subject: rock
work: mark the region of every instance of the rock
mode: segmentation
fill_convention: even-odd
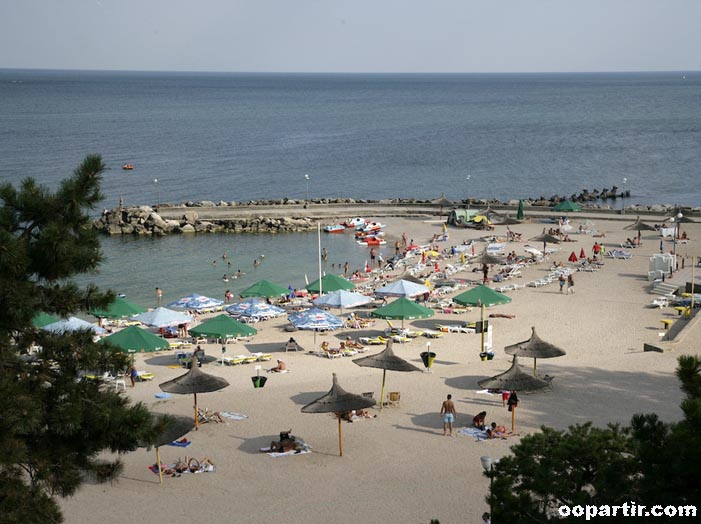
[[[197,221],[199,216],[197,212],[193,210],[194,211],[187,211],[183,216],[183,220],[188,224],[192,224],[194,225]]]
[[[179,229],[181,233],[195,233],[195,227],[190,224],[186,224],[182,226]]]

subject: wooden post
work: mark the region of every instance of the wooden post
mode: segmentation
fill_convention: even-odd
[[[385,380],[386,374],[386,369],[383,369],[383,377],[381,391],[381,395],[380,410],[382,410],[382,407],[384,403]]]
[[[512,410],[512,434],[515,430],[515,418],[516,406],[515,404],[511,406]]]
[[[162,485],[163,479],[163,475],[162,471],[160,455],[160,451],[159,447],[156,447],[157,458],[157,462],[159,477],[160,482]]]
[[[197,399],[196,393],[194,393],[194,408],[195,426],[195,430],[198,431],[199,422],[198,419]]]
[[[343,456],[342,437],[342,416],[341,412],[338,412],[337,415],[338,419],[339,441],[339,456]]]

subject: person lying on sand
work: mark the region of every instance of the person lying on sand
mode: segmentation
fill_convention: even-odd
[[[486,431],[488,438],[493,439],[498,438],[505,439],[511,436],[518,436],[518,433],[513,433],[507,430],[506,426],[502,425],[498,425],[493,421],[490,426]]]

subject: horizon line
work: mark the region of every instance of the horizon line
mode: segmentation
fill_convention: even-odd
[[[107,69],[91,68],[87,69],[63,68],[5,67],[0,67],[0,71],[21,71],[72,72],[117,73],[159,73],[182,74],[218,74],[222,75],[231,74],[258,75],[390,75],[520,75],[551,75],[584,74],[683,74],[701,73],[701,70],[612,70],[564,71],[432,71],[419,72],[405,71],[384,72],[376,71],[233,71],[200,70],[138,69]]]

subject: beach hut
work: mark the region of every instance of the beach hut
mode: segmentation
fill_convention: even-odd
[[[362,367],[369,367],[383,369],[380,403],[380,410],[384,402],[384,397],[386,374],[387,370],[394,371],[405,372],[420,371],[422,370],[393,353],[392,346],[392,341],[391,339],[386,342],[386,347],[382,352],[353,360],[354,363]]]
[[[327,293],[340,290],[351,290],[355,288],[355,284],[340,276],[333,274],[328,274],[306,286],[307,291],[314,293],[318,293],[320,292]]]
[[[534,327],[532,327],[532,336],[527,340],[510,345],[504,348],[506,354],[522,357],[534,358],[533,369],[533,373],[536,377],[536,362],[538,358],[552,358],[562,356],[566,354],[564,350],[557,346],[541,339],[537,334]]]
[[[147,309],[134,304],[121,297],[116,297],[105,309],[93,309],[89,311],[90,314],[98,318],[119,318],[130,317],[147,311]]]
[[[258,297],[269,298],[286,296],[290,293],[288,289],[263,279],[257,282],[239,294],[242,298],[251,297]]]
[[[124,352],[151,352],[163,349],[169,349],[169,344],[167,340],[153,334],[138,326],[130,326],[101,340],[100,343],[107,344],[118,348]]]
[[[197,400],[197,394],[218,391],[230,385],[226,379],[202,372],[196,363],[194,358],[192,365],[188,372],[172,380],[159,384],[161,390],[168,393],[179,394],[194,394],[194,422],[195,430],[198,430],[199,422]]]
[[[477,210],[457,209],[453,209],[449,214],[447,220],[447,224],[451,225],[464,227],[468,222],[470,222],[477,213]]]
[[[302,413],[335,413],[338,420],[339,448],[339,455],[343,457],[342,434],[342,417],[343,413],[353,410],[365,409],[375,405],[376,401],[371,398],[346,392],[339,384],[335,373],[333,373],[333,382],[332,387],[328,393],[301,408]]]

